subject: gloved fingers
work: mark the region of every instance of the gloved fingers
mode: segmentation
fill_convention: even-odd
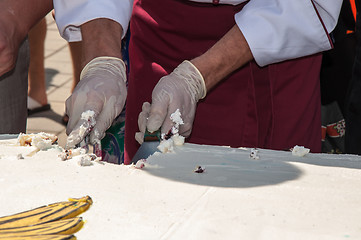
[[[161,130],[162,133],[166,134],[172,129],[175,124],[171,118],[171,114],[172,114],[177,111],[178,108],[179,110],[179,106],[177,105],[172,104],[168,106],[168,109],[167,114],[162,125]],[[180,110],[180,111],[182,115],[182,110]]]
[[[68,97],[65,103],[66,109],[66,113],[69,117],[68,124],[67,122],[66,134],[69,135],[79,121],[81,117],[81,113],[83,112],[83,107],[82,109],[76,108],[74,108],[74,93],[69,97]],[[82,98],[86,96],[82,96],[78,99],[84,99]],[[80,105],[83,106],[83,105],[84,104]],[[85,105],[85,100],[84,103]],[[81,95],[83,95],[82,93]]]
[[[142,144],[144,140],[144,135],[146,128],[146,126],[150,110],[150,106],[151,106],[149,102],[144,102],[142,106],[142,112],[139,114],[138,119],[138,127],[140,131],[141,132],[136,132],[135,137],[136,141],[140,144]]]
[[[97,122],[93,129],[90,133],[90,144],[94,145],[101,142],[99,141],[105,136],[105,132],[111,125],[111,123],[107,124],[109,123],[102,121],[97,121]]]
[[[87,111],[82,114],[82,115],[80,119],[68,136],[66,145],[66,149],[73,148],[78,144],[92,131],[94,126],[95,126],[96,120],[95,122],[96,116],[95,112],[91,111]]]
[[[180,125],[179,130],[179,134],[184,137],[186,138],[190,136],[192,130],[192,126],[193,124],[186,123],[182,125]]]
[[[82,132],[84,132],[84,134],[81,134],[80,131],[81,131],[80,128],[81,127],[77,128],[68,135],[66,145],[66,149],[75,148],[77,144],[79,144],[90,131],[90,129]]]
[[[169,120],[168,111],[169,97],[168,99],[162,99],[162,101],[156,100],[158,101],[153,100],[150,108],[150,111],[148,119],[146,126],[149,132],[153,132],[159,130],[168,116]]]
[[[174,125],[174,124],[169,118],[169,114],[168,116],[164,121],[161,127],[161,132],[162,134],[166,134],[171,130]]]
[[[142,144],[144,141],[144,132],[136,132],[135,137],[136,141],[140,144]]]
[[[89,143],[93,145],[98,144],[100,143],[101,139],[103,139],[105,135],[105,131],[110,127],[110,125],[107,127],[103,127],[106,125],[102,124],[101,125],[100,127],[98,123],[97,127],[96,127],[90,132],[90,136]]]
[[[144,102],[142,108],[142,112],[139,114],[138,119],[138,127],[140,131],[140,132],[145,133],[147,121],[149,115],[150,109],[150,103],[148,102]]]
[[[98,93],[92,92],[83,92],[79,91],[81,92],[73,93],[66,101],[66,112],[69,117],[69,121],[67,125],[67,128],[66,133],[69,135],[76,127],[77,125],[79,128],[79,122],[83,113],[89,111],[90,111],[94,112],[96,116],[97,115],[101,112],[104,104],[104,101],[99,97]]]
[[[188,106],[185,108],[189,110],[181,112],[181,117],[183,121],[183,124],[179,125],[179,134],[185,137],[189,137],[191,133],[193,125],[195,114],[195,109],[196,105],[191,105],[193,106]]]
[[[90,143],[94,145],[94,144],[99,143],[101,139],[105,136],[105,132],[111,125],[114,119],[119,115],[122,110],[124,106],[125,101],[121,101],[117,103],[114,102],[116,102],[116,98],[115,97],[111,97],[105,105],[99,115],[97,116],[95,125],[93,129],[90,134]]]
[[[85,138],[93,129],[96,123],[96,119],[103,106],[103,101],[99,99],[97,93],[89,93],[81,92],[70,98],[66,102],[66,111],[69,117],[69,121],[67,127],[66,132],[68,135],[66,147],[69,148],[73,148]],[[76,108],[73,106],[77,106]]]
[[[138,125],[139,131],[144,133],[146,129],[147,119],[149,115],[148,113],[142,112],[141,112],[138,117]]]

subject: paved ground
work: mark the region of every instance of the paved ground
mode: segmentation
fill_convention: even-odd
[[[69,48],[67,42],[60,37],[55,23],[50,14],[47,17],[47,32],[45,46],[45,65],[48,100],[51,105],[51,110],[44,112],[32,115],[28,118],[27,125],[27,133],[36,133],[41,131],[56,134],[59,138],[59,145],[64,146],[66,141],[65,126],[61,124],[61,119],[65,111],[65,100],[69,97],[72,81],[72,66]]]

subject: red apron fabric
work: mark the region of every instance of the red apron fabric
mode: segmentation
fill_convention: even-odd
[[[192,143],[216,145],[226,145],[234,147],[256,147],[280,150],[288,149],[296,145],[302,145],[309,148],[314,152],[319,152],[321,148],[321,126],[320,103],[319,74],[321,59],[320,54],[260,68],[255,62],[251,62],[232,74],[210,91],[205,99],[199,102],[191,136],[186,141]],[[161,77],[168,74],[185,59],[190,60],[202,54],[216,42],[235,25],[234,14],[241,10],[244,5],[216,5],[177,0],[135,0],[133,8],[133,13],[130,25],[131,38],[129,48],[130,65],[125,134],[125,164],[129,164],[139,146],[134,137],[138,129],[137,121],[143,102],[151,102],[151,96],[152,90]]]

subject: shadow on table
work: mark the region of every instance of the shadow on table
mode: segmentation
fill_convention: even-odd
[[[280,184],[287,181],[295,180],[301,177],[305,173],[293,163],[303,163],[318,166],[359,169],[361,169],[361,157],[354,155],[309,154],[303,157],[293,156],[291,152],[287,151],[275,151],[263,149],[259,149],[258,155],[259,159],[257,160],[250,158],[250,149],[235,149],[216,146],[210,148],[202,145],[187,144],[176,149],[175,153],[161,154],[157,154],[152,156],[147,160],[151,166],[146,166],[145,171],[153,175],[171,180],[193,184],[208,186],[232,188],[246,188]],[[194,170],[199,166],[206,169],[204,173],[195,173]]]
[[[175,153],[159,154],[151,156],[147,161],[151,164],[145,167],[145,171],[153,175],[171,180],[206,186],[233,188],[246,188],[280,184],[287,181],[295,180],[302,175],[302,171],[295,166],[289,163],[275,159],[268,159],[262,156],[261,151],[259,154],[261,158],[257,160],[250,158],[250,150],[233,149],[221,147],[214,147],[210,150],[201,145],[186,144],[182,147],[178,147]],[[199,166],[206,169],[204,173],[195,173],[194,170]]]

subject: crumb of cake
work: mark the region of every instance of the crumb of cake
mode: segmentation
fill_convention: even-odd
[[[91,110],[87,110],[81,114],[81,120],[83,120],[83,121],[79,128],[71,134],[68,136],[67,141],[66,148],[72,148],[76,146],[78,144],[82,144],[87,145],[87,141],[84,141],[85,139],[88,135],[93,129],[96,124],[95,116],[95,112]],[[77,143],[78,139],[83,139],[84,143]]]
[[[141,159],[137,161],[135,165],[135,168],[140,169],[144,168],[145,167],[146,159]]]
[[[258,153],[258,149],[254,148],[252,150],[251,148],[250,158],[255,159],[253,160],[258,160],[259,158]]]
[[[310,149],[306,148],[305,147],[296,145],[297,146],[293,147],[292,151],[292,155],[295,156],[302,157],[309,153],[310,151]]]
[[[73,157],[81,155],[86,154],[86,150],[82,148],[77,148],[73,149],[63,149],[63,151],[57,156],[63,161],[68,160],[73,158]]]
[[[41,132],[40,133],[34,134],[28,134],[20,133],[17,140],[18,140],[18,144],[21,146],[34,146],[39,149],[41,150],[45,149],[50,148],[52,144],[55,144],[58,139],[57,135]]]
[[[95,154],[89,153],[91,154],[86,153],[75,157],[76,160],[78,160],[78,164],[81,166],[91,166],[95,164],[93,163],[98,163],[104,165],[104,162],[101,161],[101,158],[97,157]]]
[[[86,154],[86,149],[82,148],[74,148],[76,149],[72,149],[72,157],[80,155]]]
[[[90,110],[86,111],[81,114],[81,119],[86,121],[80,126],[79,131],[79,136],[82,138],[84,138],[86,134],[88,134],[92,129],[95,125],[96,124],[95,117],[95,112]]]
[[[86,153],[86,150],[82,148],[77,148],[73,149],[66,149],[61,152],[58,156],[59,159],[63,161],[73,159],[81,166],[91,166],[95,163],[94,162],[101,164],[103,164],[105,163],[101,161],[101,157],[97,157],[95,154],[91,153]]]
[[[72,155],[72,151],[73,150],[69,149],[70,150],[66,149],[64,150],[60,153],[58,154],[58,158],[63,161],[71,159]]]
[[[174,145],[179,146],[184,145],[185,139],[186,138],[178,134],[176,134],[172,136],[172,139],[174,143]]]
[[[170,118],[175,124],[179,125],[184,124],[184,123],[181,117],[181,114],[178,108],[174,113],[171,114]]]
[[[170,119],[173,121],[174,125],[167,134],[162,134],[162,139],[158,147],[158,148],[162,153],[173,152],[174,152],[174,146],[180,146],[184,144],[185,139],[183,136],[179,135],[179,126],[185,123],[182,120],[180,112],[178,108],[174,113],[171,114]]]
[[[204,173],[205,172],[205,168],[200,167],[202,166],[197,166],[193,171],[196,173]]]
[[[79,161],[78,162],[79,165],[82,166],[92,166],[93,164],[91,157],[87,155],[83,155],[85,156],[81,156]]]
[[[157,148],[163,153],[172,152],[173,152],[174,148],[174,143],[172,139],[170,138],[171,139],[163,140],[161,141]]]

